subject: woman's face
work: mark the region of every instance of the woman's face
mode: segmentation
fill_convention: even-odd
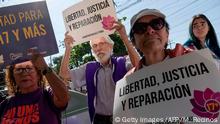
[[[197,39],[198,38],[200,41],[204,41],[206,37],[207,33],[208,35],[209,27],[207,21],[202,18],[198,18],[194,20],[192,25],[193,33]]]
[[[146,30],[140,34],[138,33],[134,33],[134,37],[136,46],[138,48],[143,52],[145,56],[148,54],[153,52],[154,51],[158,51],[158,50],[162,51],[167,43],[168,41],[168,35],[169,35],[167,31],[165,26],[165,22],[158,21],[159,18],[157,16],[151,15],[146,15],[148,16],[144,16],[137,21],[136,23],[140,24],[143,23],[148,23],[148,24],[148,26],[145,26]],[[161,28],[159,29],[155,29],[151,26],[149,24],[152,24],[154,22],[155,24],[153,25]]]
[[[31,92],[37,89],[38,87],[38,83],[40,79],[40,78],[35,67],[33,65],[31,61],[27,61],[27,62],[20,63],[15,65],[14,70],[13,68],[13,72],[15,80],[15,81],[17,85],[21,91],[22,93],[26,93]]]

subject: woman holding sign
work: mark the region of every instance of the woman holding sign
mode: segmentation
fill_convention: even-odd
[[[7,86],[10,96],[9,98],[8,98],[0,104],[0,111],[1,121],[0,119],[1,124],[12,123],[23,123],[54,124],[61,124],[61,111],[65,109],[67,105],[69,98],[67,87],[66,88],[65,84],[47,64],[41,55],[34,52],[32,52],[33,56],[31,61],[27,61],[10,66],[6,71],[6,78]],[[50,88],[46,89],[45,87],[46,79],[49,84]]]

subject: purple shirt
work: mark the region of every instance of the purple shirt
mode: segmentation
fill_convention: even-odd
[[[53,102],[52,98],[52,94],[51,90],[44,90],[39,88],[35,91],[27,94],[21,94],[11,97],[8,102],[4,110],[3,117],[2,119],[1,117],[1,124],[13,123],[24,124],[30,124],[34,123],[43,124],[57,124],[61,123],[60,117],[61,113],[61,110],[56,107]]]

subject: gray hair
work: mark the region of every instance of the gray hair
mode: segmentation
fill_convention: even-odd
[[[110,44],[114,45],[114,41],[107,35],[102,37],[107,40],[105,41],[108,42]],[[90,42],[90,47],[91,45],[92,40],[90,40],[89,44]]]

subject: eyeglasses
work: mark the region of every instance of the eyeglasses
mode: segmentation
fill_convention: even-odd
[[[165,24],[165,20],[161,18],[159,18],[151,20],[149,23],[141,22],[139,22],[135,23],[132,29],[133,33],[140,34],[142,34],[146,32],[149,25],[150,26],[155,30],[159,30],[163,28]]]
[[[34,71],[34,67],[28,67],[24,68],[14,68],[14,73],[16,74],[20,74],[25,72],[28,73],[32,73]]]
[[[94,49],[95,49],[99,46],[102,47],[108,43],[106,42],[101,42],[97,44],[93,44],[92,47]]]

